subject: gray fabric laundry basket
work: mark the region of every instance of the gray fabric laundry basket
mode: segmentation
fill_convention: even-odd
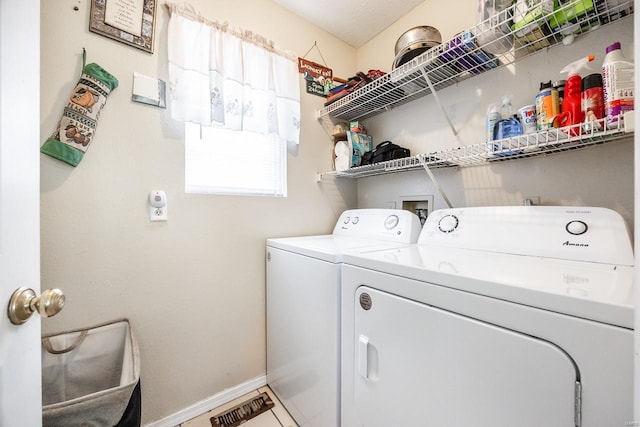
[[[132,419],[126,412],[140,411],[139,380],[140,371],[139,350],[128,321],[124,319],[84,329],[80,329],[47,335],[42,337],[43,427],[71,427],[78,426],[113,427],[121,424],[122,419]],[[130,404],[133,400],[134,388],[137,393],[137,408]],[[139,414],[136,422],[139,426]]]

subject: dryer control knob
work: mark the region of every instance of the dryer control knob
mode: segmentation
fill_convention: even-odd
[[[441,232],[448,233],[453,232],[457,228],[459,224],[458,218],[454,215],[446,215],[439,220],[438,225]]]
[[[390,215],[384,220],[384,225],[386,229],[391,230],[397,226],[399,222],[399,217],[396,215]]]
[[[568,232],[573,235],[581,235],[585,233],[588,229],[588,227],[586,223],[582,221],[576,220],[575,220],[568,223],[567,222],[566,228],[567,232]]]
[[[352,223],[355,225],[356,223],[357,225],[359,221],[359,217],[355,216],[357,217],[355,217],[352,219]]]
[[[344,223],[344,224],[348,224],[350,222],[350,218],[348,215],[346,218],[345,216]]]

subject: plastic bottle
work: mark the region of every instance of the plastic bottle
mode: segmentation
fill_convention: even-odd
[[[597,131],[602,130],[602,124],[600,120],[604,118],[604,108],[603,85],[602,74],[596,73],[584,77],[582,80],[582,92],[581,99],[582,111],[584,115],[585,126],[584,127],[586,131],[595,130]]]
[[[565,89],[564,98],[561,105],[561,113],[567,117],[563,119],[563,125],[568,126],[578,124],[584,122],[584,115],[582,111],[581,92],[582,94],[582,79],[579,73],[581,69],[587,67],[588,63],[594,60],[594,55],[589,55],[565,66],[560,72],[568,74],[568,78],[566,82]],[[579,129],[575,128],[571,128],[571,133],[575,134],[579,133]]]
[[[500,140],[523,134],[523,128],[517,116],[512,114],[513,109],[510,97],[505,95],[502,100],[502,105],[500,109],[502,119],[497,122],[494,127],[494,132],[493,136],[494,140]],[[496,156],[504,156],[516,154],[520,152],[520,150],[511,150],[512,146],[511,141],[506,141],[502,143],[493,143],[492,146],[491,155]],[[512,144],[517,146],[517,143]]]
[[[506,95],[503,95],[500,110],[501,119],[510,119],[513,113],[513,108],[510,96]]]
[[[537,122],[537,131],[548,129],[552,127],[553,118],[560,112],[558,97],[558,92],[552,85],[551,81],[540,83],[540,90],[535,98],[535,102]]]
[[[495,103],[490,103],[487,112],[485,126],[487,142],[493,141],[493,133],[494,127],[496,122],[501,119],[500,113]]]
[[[507,138],[523,134],[523,127],[517,115],[513,115],[508,118],[502,119],[496,123],[494,130],[494,138],[495,140]]]
[[[558,97],[560,106],[564,98],[564,94],[566,82],[566,80],[559,80],[554,82],[553,83],[553,87],[557,89],[558,91]]]
[[[608,128],[613,128],[617,127],[622,119],[620,115],[626,111],[630,111],[634,109],[634,64],[622,56],[621,46],[620,42],[615,42],[606,48],[606,54],[603,63],[602,69],[604,100],[605,113]]]

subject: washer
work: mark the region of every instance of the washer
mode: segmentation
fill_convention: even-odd
[[[340,371],[340,296],[342,256],[345,252],[355,250],[391,248],[417,242],[421,226],[417,216],[409,211],[382,209],[345,210],[338,220],[331,235],[269,239],[266,246],[267,298],[267,382],[300,426],[334,427],[340,425]]]
[[[342,322],[342,426],[413,426],[536,427],[575,426],[594,427],[624,425],[633,421],[633,331],[634,311],[633,254],[628,232],[622,218],[612,210],[599,208],[541,207],[496,207],[439,210],[428,217],[417,245],[345,255],[343,269]]]

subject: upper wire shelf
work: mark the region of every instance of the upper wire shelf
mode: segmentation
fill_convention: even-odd
[[[350,168],[346,170],[329,172],[322,175],[352,178],[358,178],[426,168],[432,169],[458,167],[467,167],[485,165],[495,162],[507,161],[521,158],[534,157],[589,147],[598,144],[620,140],[633,134],[631,128],[625,130],[625,122],[630,127],[634,121],[633,112],[619,117],[616,125],[612,129],[607,129],[605,124],[606,118],[587,124],[583,123],[560,128],[555,128],[537,133],[525,134],[486,143],[482,143],[447,149],[429,154],[420,154],[410,157]]]
[[[567,0],[563,1],[537,0],[516,3],[470,29],[462,32],[445,42],[432,48],[399,67],[317,111],[317,117],[328,131],[334,122],[366,119],[432,93],[430,86],[437,91],[500,66],[507,65],[535,52],[562,42],[567,37],[574,37],[633,13],[633,0]],[[524,3],[533,5],[523,10]]]

